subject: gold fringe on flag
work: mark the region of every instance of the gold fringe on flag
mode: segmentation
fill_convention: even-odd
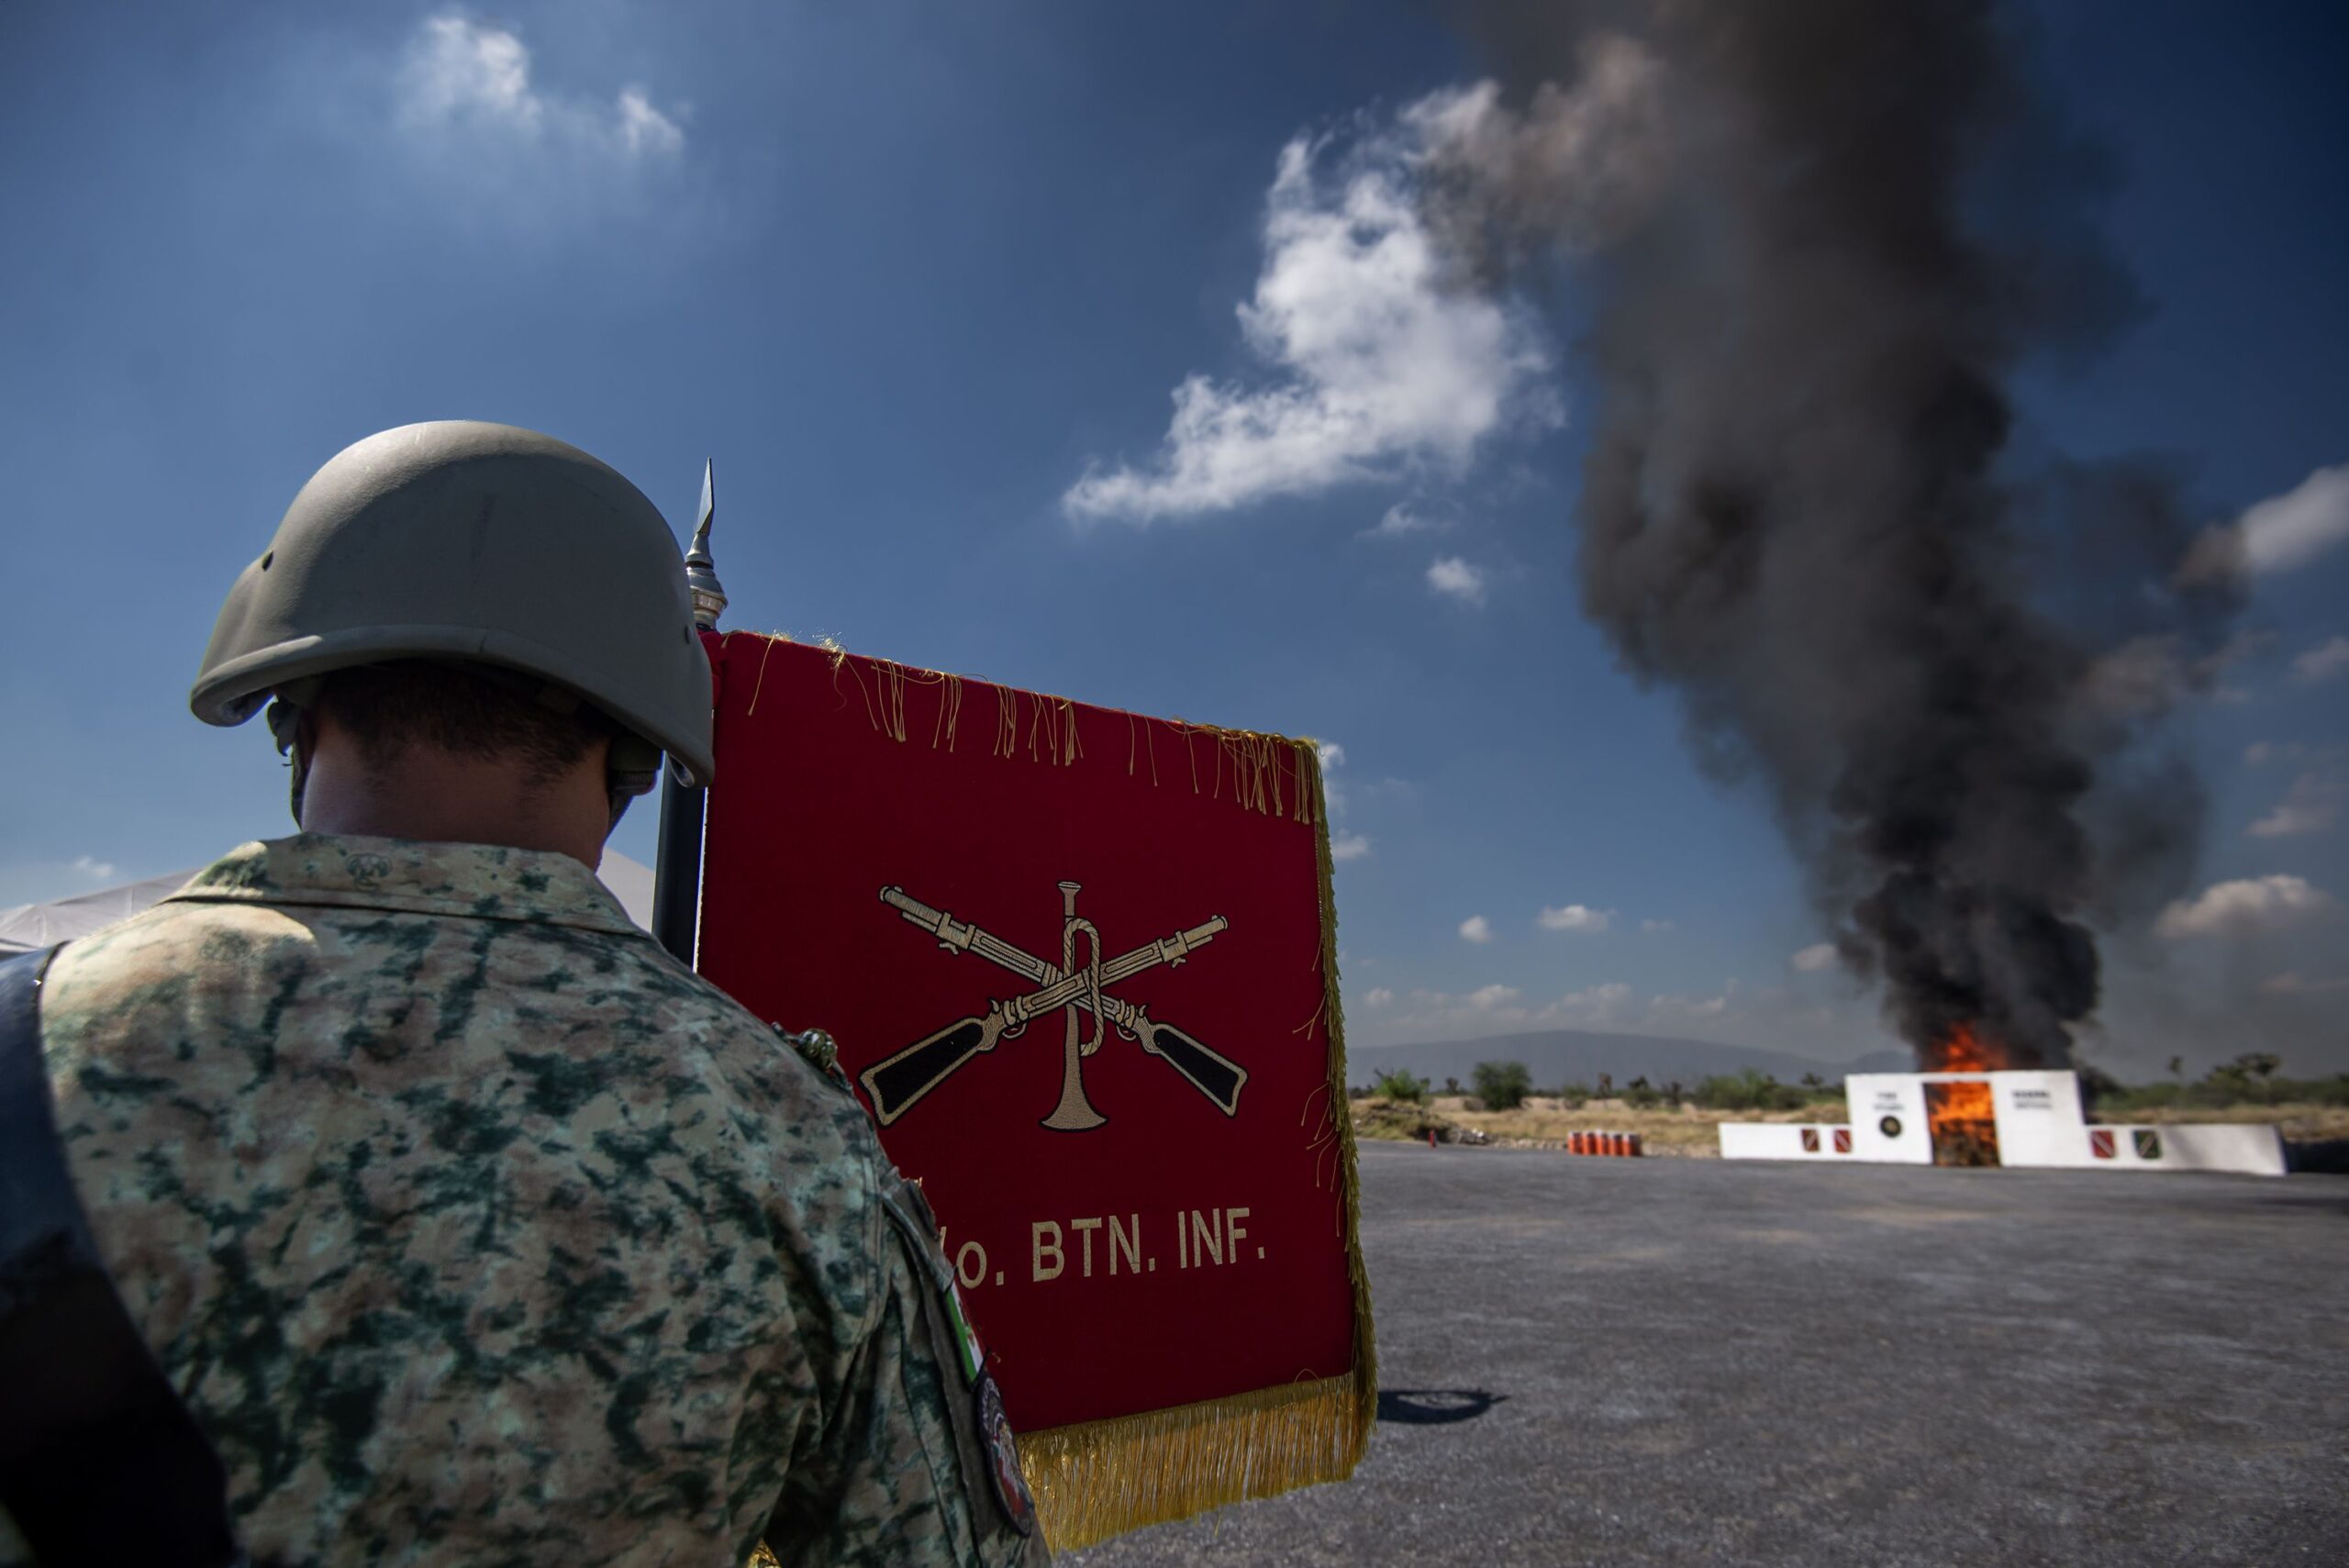
[[[1077,1549],[1142,1526],[1186,1518],[1209,1508],[1346,1476],[1358,1462],[1367,1427],[1364,1388],[1349,1374],[1124,1417],[1033,1432],[1019,1438],[1020,1459],[1046,1539],[1054,1551]]]

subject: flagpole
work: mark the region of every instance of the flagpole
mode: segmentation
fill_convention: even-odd
[[[685,785],[673,759],[662,768],[661,817],[654,884],[652,933],[665,949],[689,967],[695,962],[706,798],[704,789]],[[714,515],[714,464],[707,461],[697,521],[685,562],[696,625],[700,631],[714,631],[728,602],[709,551],[709,535]]]

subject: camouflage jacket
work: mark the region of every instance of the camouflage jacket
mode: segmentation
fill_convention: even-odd
[[[584,866],[560,853],[307,834],[237,849],[162,905],[61,951],[42,993],[43,1040],[73,1178],[133,1318],[223,1453],[239,1533],[262,1560],[395,1564],[741,1564],[763,1534],[784,1563],[1007,1563],[1043,1551],[1015,1531],[964,1405],[974,1397],[935,1285],[949,1274],[852,1096],[635,927]],[[24,1561],[22,1542],[0,1518],[0,1565]]]

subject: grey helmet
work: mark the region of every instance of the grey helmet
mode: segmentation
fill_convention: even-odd
[[[327,462],[294,498],[267,550],[241,573],[222,607],[189,700],[195,717],[217,726],[242,724],[271,696],[338,669],[400,659],[440,659],[490,665],[534,677],[590,703],[643,743],[641,748],[616,745],[615,771],[630,789],[649,786],[662,751],[693,784],[706,784],[714,774],[710,667],[696,633],[684,562],[667,521],[625,477],[584,451],[540,433],[489,422],[440,421],[404,426],[363,439]]]

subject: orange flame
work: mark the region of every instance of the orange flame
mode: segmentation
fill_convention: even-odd
[[[1927,1084],[1926,1107],[1936,1164],[1998,1164],[1996,1122],[1990,1085],[1985,1082]],[[2005,1065],[2004,1052],[1968,1024],[1960,1024],[1930,1052],[1929,1071],[1966,1073],[1997,1071]]]
[[[2007,1065],[2004,1051],[1976,1032],[1971,1024],[1959,1024],[1929,1052],[1928,1072],[1979,1072],[1999,1070]]]

